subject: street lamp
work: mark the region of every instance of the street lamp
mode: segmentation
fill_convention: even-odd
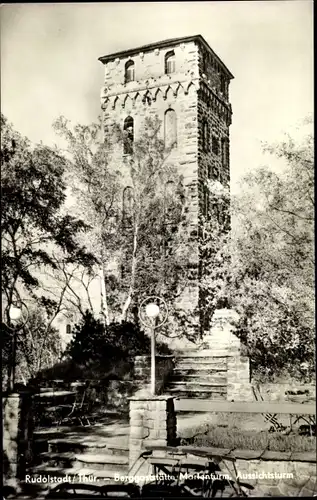
[[[166,321],[168,312],[166,302],[162,299],[158,297],[152,296],[148,297],[141,302],[139,309],[139,314],[140,320],[143,324],[151,329],[151,382],[150,389],[152,395],[155,395],[155,356],[156,352],[155,343],[155,329],[162,326]],[[159,320],[159,315],[161,317]]]
[[[26,323],[28,319],[28,310],[27,306],[21,300],[14,302],[7,306],[7,316],[9,320],[9,324],[5,325],[11,330],[13,330],[12,345],[12,363],[9,377],[10,389],[14,390],[16,374],[16,363],[17,343],[18,331],[21,330]]]
[[[19,321],[22,316],[22,312],[21,308],[14,306],[16,305],[11,305],[9,309],[9,316],[10,320],[14,323],[15,321]]]

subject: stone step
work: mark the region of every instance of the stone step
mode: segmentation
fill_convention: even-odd
[[[48,441],[48,450],[49,452],[58,453],[73,452],[74,453],[83,452],[87,450],[88,447],[89,449],[89,444],[85,444],[84,442],[79,442],[78,440],[74,440],[65,438],[66,439],[53,439]]]
[[[102,485],[104,480],[104,484],[109,484],[109,480],[114,480],[114,476],[118,473],[116,470],[109,469],[105,467],[103,470],[96,470],[93,468],[75,468],[50,467],[45,464],[33,467],[27,472],[33,479],[42,478],[42,482],[36,483],[40,488],[45,490],[60,483],[57,480],[52,483],[43,482],[43,477],[60,478],[65,478],[66,475],[71,482],[78,482],[80,476],[88,478],[90,475],[92,480],[88,479],[89,484],[96,484]],[[118,472],[128,473],[128,466],[126,469]],[[83,482],[88,483],[84,479]]]
[[[227,377],[227,370],[225,369],[218,369],[210,368],[212,369],[207,368],[203,365],[204,366],[199,368],[194,366],[185,368],[183,367],[176,367],[173,371],[173,375],[180,376],[191,376],[204,378],[205,377],[221,377],[219,378]]]
[[[183,363],[181,364],[177,364],[174,369],[173,373],[188,375],[192,374],[201,374],[201,376],[207,375],[211,375],[211,374],[215,375],[220,374],[218,375],[224,376],[227,372],[227,367],[222,365],[218,367],[214,365],[209,366],[206,364],[201,364],[195,363],[191,364]]]
[[[170,390],[174,389],[179,390],[183,390],[195,392],[219,392],[217,393],[227,392],[227,388],[226,385],[217,383],[201,382],[193,382],[182,381],[178,382],[170,382],[168,389]]]
[[[223,364],[215,365],[203,364],[186,363],[182,364],[179,364],[175,367],[173,372],[175,372],[175,370],[185,370],[198,372],[203,371],[209,371],[211,373],[218,373],[222,372],[223,373],[227,372],[226,365],[224,366]]]
[[[79,438],[91,433],[92,426],[54,426],[52,427],[40,427],[35,429],[33,435],[34,440],[41,440],[45,438],[48,440],[57,438],[61,438],[67,434],[72,434],[76,433]]]
[[[111,455],[97,454],[81,454],[76,456],[76,466],[83,468],[88,468],[96,470],[111,470],[119,472],[127,470],[129,462],[128,456]]]
[[[41,461],[45,463],[47,467],[51,467],[79,469],[83,469],[104,470],[104,469],[118,471],[124,471],[128,466],[128,456],[122,456],[111,454],[94,454],[92,453],[78,454],[70,452],[60,453],[49,452],[47,453],[42,453],[40,456]]]
[[[82,452],[97,453],[104,453],[107,449],[107,453],[115,455],[117,454],[122,455],[128,454],[128,435],[120,435],[116,436],[115,433],[111,436],[99,436],[97,435],[95,439],[89,440],[85,437],[79,440],[78,436],[71,438],[62,438],[52,439],[48,441],[47,451],[55,453],[73,452],[76,453]]]
[[[227,382],[227,377],[223,376],[209,375],[201,375],[200,373],[186,374],[188,375],[182,374],[176,374],[174,372],[170,379],[169,384],[176,382],[193,383],[197,384],[198,383],[210,383],[214,385],[221,385],[226,386]]]
[[[217,361],[222,358],[226,359],[228,356],[228,351],[224,349],[216,349],[212,350],[208,349],[208,352],[204,351],[198,351],[194,353],[189,354],[185,353],[186,354],[181,354],[175,357],[176,361],[180,359],[186,359],[184,358],[193,359],[200,358],[201,360],[205,359],[209,360],[209,359]]]
[[[191,390],[187,390],[173,389],[169,388],[167,393],[174,397],[182,399],[199,399],[222,400],[227,400],[227,394],[226,389],[224,392],[206,391],[200,391],[194,392]],[[193,412],[195,407],[195,402],[193,402]]]
[[[113,444],[107,445],[107,452],[112,455],[129,456],[129,448],[128,443],[126,446],[123,442],[122,444],[118,443],[119,444]]]
[[[175,365],[176,367],[191,366],[196,366],[205,365],[211,368],[223,368],[227,366],[227,358],[222,357],[218,359],[209,358],[209,357],[204,358],[194,357],[183,357],[185,358],[180,358],[176,360]]]

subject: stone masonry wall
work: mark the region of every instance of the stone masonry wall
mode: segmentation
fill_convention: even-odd
[[[198,226],[198,202],[197,179],[198,174],[197,157],[198,128],[197,123],[197,83],[195,70],[198,56],[196,46],[190,43],[189,46],[177,51],[183,61],[174,75],[161,75],[160,77],[131,82],[127,84],[119,83],[110,86],[103,104],[104,111],[103,120],[105,129],[111,130],[112,125],[116,124],[122,127],[125,119],[130,115],[134,120],[135,141],[139,139],[142,126],[146,117],[158,118],[162,121],[161,138],[164,139],[164,114],[169,109],[173,109],[177,117],[177,147],[173,149],[168,158],[170,164],[176,166],[183,177],[188,208],[188,216],[194,228]],[[125,187],[132,184],[129,177],[129,157],[124,157],[122,145],[118,142],[112,146],[112,161],[119,166],[123,174],[122,192]],[[194,310],[198,303],[198,291],[197,286],[189,285],[178,302],[178,306],[190,311]],[[153,53],[144,54],[144,60],[139,63],[148,68],[149,74],[159,60],[164,72],[164,64],[161,59],[162,54],[157,56]],[[198,261],[198,247],[191,255],[192,265],[196,265]],[[115,68],[110,68],[106,82],[111,80]],[[123,72],[124,61],[118,64]],[[139,77],[136,63],[136,79]]]
[[[101,91],[101,104],[105,134],[111,137],[114,124],[123,129],[124,120],[130,115],[134,121],[134,139],[139,140],[145,117],[157,117],[162,121],[161,138],[164,139],[164,114],[169,109],[174,109],[177,119],[177,147],[173,149],[167,161],[178,167],[179,173],[183,176],[190,221],[193,227],[192,237],[197,239],[197,245],[191,256],[190,283],[181,295],[176,305],[191,313],[200,307],[200,317],[196,316],[196,323],[201,325],[200,332],[205,319],[202,313],[205,297],[200,297],[199,286],[200,273],[203,268],[199,262],[198,236],[199,232],[199,216],[204,210],[204,184],[208,178],[229,184],[229,128],[231,121],[231,107],[229,103],[229,75],[216,55],[209,50],[201,40],[188,40],[175,45],[158,47],[131,55],[123,54],[104,63],[105,69],[104,85]],[[123,173],[123,181],[122,190],[132,184],[129,175],[129,157],[123,155],[123,145],[113,137],[111,148],[112,161]],[[171,49],[175,54],[175,72],[165,75],[165,56]],[[125,83],[125,64],[130,61],[134,62],[135,80]],[[208,123],[210,133],[207,148],[202,144],[203,122]],[[226,140],[226,165],[222,165],[222,139]],[[212,152],[212,136],[219,142],[218,152]],[[218,217],[218,211],[212,208],[211,215]]]
[[[235,328],[234,323],[238,320],[238,316],[235,311],[227,309],[220,309],[215,311],[212,320],[211,328],[205,332],[199,355],[212,356],[222,356],[226,358],[227,374],[227,401],[254,401],[251,383],[250,359],[241,353],[241,342],[235,333]]]
[[[236,462],[237,469],[241,475],[241,481],[252,485],[255,489],[251,491],[251,495],[260,497],[271,496],[278,497],[282,496],[293,497],[312,497],[317,494],[316,471],[316,454],[312,453],[298,453],[298,458],[294,460],[286,459],[291,453],[275,452],[265,452],[260,459],[252,460],[246,460],[239,457]],[[245,455],[254,455],[258,452],[250,451],[244,451]],[[309,456],[310,461],[306,461]]]
[[[317,493],[316,470],[316,452],[302,452],[298,453],[284,452],[277,452],[257,450],[244,450],[240,449],[233,450],[210,447],[201,449],[213,454],[235,459],[235,463],[238,477],[241,483],[245,483],[253,487],[253,489],[246,489],[251,497],[303,497],[311,498]],[[171,449],[168,453],[170,457],[180,458],[180,453],[191,453],[192,446],[180,446],[175,449],[175,455]],[[223,473],[227,474],[233,471],[233,467],[227,462],[229,470],[225,467],[223,462],[219,462]]]
[[[163,391],[170,375],[172,374],[174,367],[174,357],[169,355],[163,356],[164,355],[159,356],[157,355],[155,359],[156,363],[156,382],[155,386],[156,394],[161,394]],[[151,371],[151,356],[141,355],[143,356],[136,356],[134,362],[134,375],[136,382],[145,386],[149,384]]]
[[[174,403],[172,397],[158,396],[146,396],[142,397],[136,397],[130,398],[130,428],[129,451],[129,469],[133,466],[137,460],[141,452],[145,450],[145,445],[167,446],[171,446],[175,445],[176,439],[176,414],[174,410]],[[134,474],[132,469],[131,474]]]

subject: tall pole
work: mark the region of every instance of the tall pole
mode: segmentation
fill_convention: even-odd
[[[16,365],[17,345],[17,330],[18,329],[14,328],[12,342],[12,367],[10,384],[10,388],[13,392],[14,389],[16,376]]]
[[[155,357],[155,326],[153,323],[151,334],[151,394],[155,396],[155,380],[156,376]]]

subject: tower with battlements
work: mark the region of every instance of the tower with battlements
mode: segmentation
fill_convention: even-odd
[[[168,148],[172,147],[170,159],[183,176],[191,222],[197,229],[196,277],[182,298],[182,307],[192,309],[200,303],[199,271],[201,267],[198,241],[199,235],[200,215],[211,217],[217,216],[209,202],[209,193],[206,187],[208,180],[217,181],[229,188],[230,178],[229,131],[231,122],[232,112],[229,100],[229,85],[233,75],[211,48],[201,35],[197,35],[163,41],[106,55],[99,58],[104,66],[104,84],[101,91],[101,107],[103,111],[103,121],[105,128],[115,124],[126,132],[131,141],[138,138],[139,131],[145,118],[158,116],[162,123],[162,135]],[[124,148],[118,147],[116,153],[118,162],[124,162],[124,157],[129,153],[127,144]]]

